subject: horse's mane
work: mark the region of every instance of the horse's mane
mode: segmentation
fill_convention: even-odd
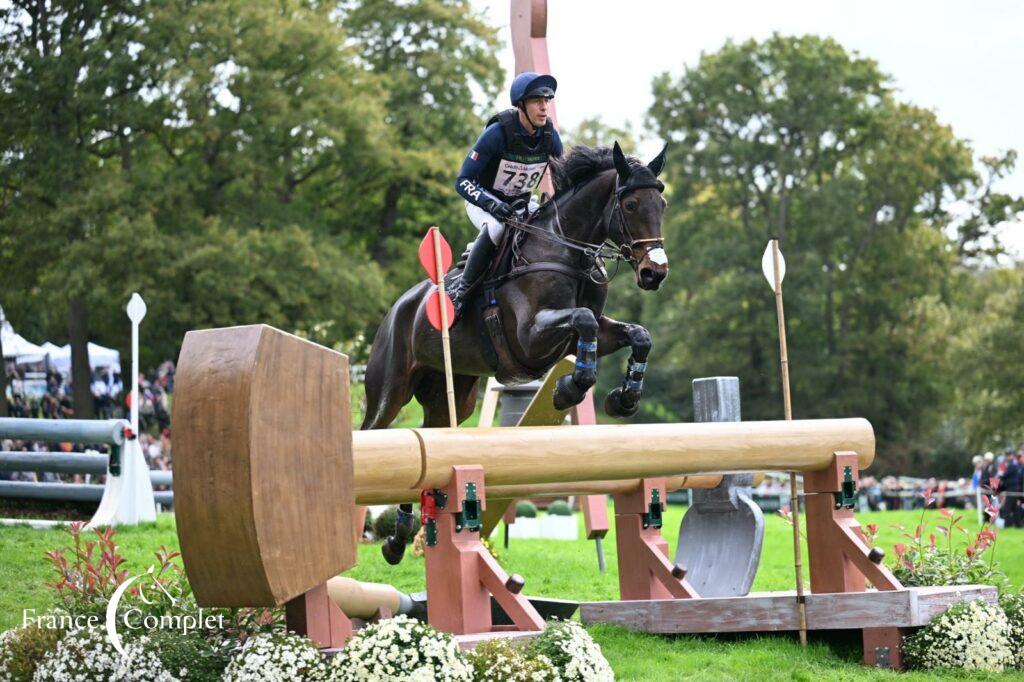
[[[614,168],[612,148],[608,147],[602,147],[592,148],[585,145],[575,145],[561,158],[552,160],[550,164],[555,193],[558,196],[588,181],[601,172]],[[642,164],[636,157],[627,156],[627,161],[633,166]]]

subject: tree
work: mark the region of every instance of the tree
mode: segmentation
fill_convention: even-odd
[[[970,276],[962,304],[955,311],[949,367],[955,379],[956,412],[965,425],[968,444],[978,450],[1016,447],[1024,441],[1024,356],[1021,351],[1024,346],[1024,266],[1019,264],[1013,268],[994,269]]]
[[[360,59],[382,80],[388,96],[380,109],[388,124],[389,143],[382,153],[382,172],[362,174],[359,190],[375,197],[364,219],[375,227],[373,256],[382,265],[396,264],[400,280],[406,284],[420,277],[415,255],[419,237],[430,224],[444,225],[448,234],[475,238],[452,184],[466,151],[480,133],[503,75],[496,57],[497,33],[476,14],[467,0],[344,0],[338,17]],[[474,104],[480,95],[488,104]]]
[[[848,53],[831,38],[774,36],[762,42],[729,43],[675,80],[667,75],[656,78],[650,120],[658,134],[673,141],[666,176],[671,186],[665,230],[674,270],[658,300],[644,300],[644,320],[654,320],[655,348],[651,363],[667,363],[669,371],[652,381],[650,393],[665,396],[668,407],[648,404],[663,414],[686,410],[689,377],[735,372],[742,378],[745,418],[778,418],[781,409],[773,300],[760,272],[760,256],[768,238],[780,237],[787,261],[786,296],[795,412],[798,417],[865,416],[876,426],[883,464],[911,468],[923,455],[922,443],[937,426],[946,404],[945,383],[918,342],[922,329],[917,313],[921,301],[952,296],[949,274],[957,264],[958,248],[945,233],[952,223],[949,204],[976,191],[980,182],[970,148],[929,111],[898,100],[875,62]]]
[[[359,175],[374,172],[387,128],[377,115],[382,105],[380,79],[360,66],[329,6],[300,2],[151,0],[140,4],[28,2],[4,8],[0,76],[0,258],[0,280],[12,311],[39,335],[59,337],[62,307],[67,300],[77,369],[86,371],[84,345],[91,337],[124,348],[129,327],[122,308],[133,290],[142,292],[149,304],[142,362],[152,364],[176,355],[184,330],[200,325],[227,325],[268,320],[331,345],[348,341],[378,317],[385,304],[385,281],[379,269],[366,263],[367,232],[352,217],[367,200],[359,191]],[[88,391],[88,375],[75,372],[75,389]],[[78,405],[91,405],[86,392],[75,397]]]

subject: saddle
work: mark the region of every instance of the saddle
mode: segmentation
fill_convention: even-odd
[[[508,344],[497,299],[497,292],[505,283],[528,272],[543,271],[556,271],[581,279],[585,276],[582,271],[560,263],[515,264],[516,249],[527,236],[523,231],[506,227],[497,248],[495,257],[483,278],[482,286],[473,294],[472,305],[483,312],[478,318],[478,331],[485,356],[498,381],[506,385],[517,385],[541,379],[547,372],[548,368],[534,369],[526,366],[519,361]],[[467,246],[456,265],[458,269],[464,268],[472,246],[472,241]],[[570,351],[571,339],[563,350],[563,355]],[[530,221],[533,215],[528,215],[525,220]],[[487,238],[484,233],[477,238]]]

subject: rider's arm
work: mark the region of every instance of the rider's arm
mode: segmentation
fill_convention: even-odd
[[[500,124],[496,123],[486,128],[466,157],[455,182],[455,189],[465,200],[488,211],[495,202],[502,202],[484,188],[479,179],[490,161],[501,152],[501,146],[503,142],[503,134]]]

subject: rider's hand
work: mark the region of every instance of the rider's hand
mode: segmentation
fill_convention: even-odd
[[[503,222],[508,220],[515,216],[515,211],[512,206],[504,202],[498,201],[492,201],[488,208],[488,212]]]

